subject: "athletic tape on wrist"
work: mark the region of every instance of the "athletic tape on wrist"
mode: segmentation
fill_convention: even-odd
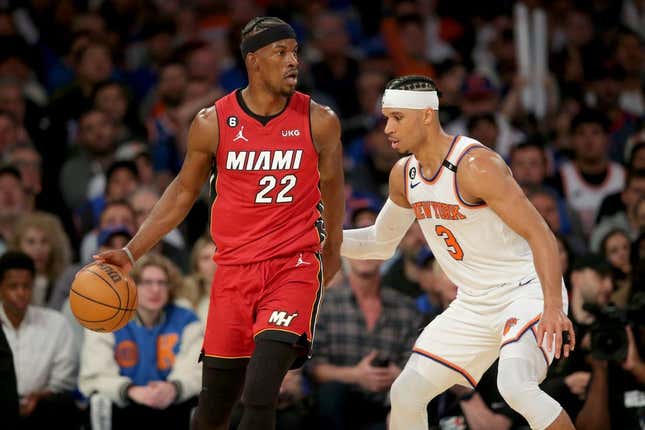
[[[131,252],[128,248],[127,246],[125,247],[124,247],[121,249],[125,252],[129,259],[132,265],[134,265],[136,262],[134,258],[132,253]]]

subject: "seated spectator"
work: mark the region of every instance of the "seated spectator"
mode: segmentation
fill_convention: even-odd
[[[613,215],[606,216],[595,226],[590,239],[590,249],[596,252],[600,252],[600,243],[609,231],[615,228],[619,228],[629,233],[630,240],[634,240],[638,237],[639,231],[636,209],[635,207],[640,199],[645,199],[645,169],[640,169],[629,173],[626,180],[625,188],[620,194],[620,199],[623,206],[616,209]]]
[[[611,301],[620,307],[626,306],[632,294],[632,272],[631,249],[631,242],[629,236],[625,231],[618,229],[613,229],[602,239],[600,252],[611,267],[614,286],[614,293],[612,294]]]
[[[542,385],[543,390],[558,400],[574,421],[582,406],[590,376],[590,369],[586,359],[591,346],[589,335],[590,327],[596,317],[583,308],[586,303],[603,308],[608,304],[614,289],[611,274],[611,268],[604,259],[597,255],[586,254],[575,260],[571,273],[570,290],[569,316],[574,326],[577,346],[568,359],[555,362],[550,368],[548,376]]]
[[[34,262],[36,269],[36,275],[33,283],[32,304],[39,306],[55,307],[52,301],[54,286],[60,276],[71,261],[71,247],[68,239],[58,218],[51,214],[44,212],[34,212],[20,218],[16,224],[14,233],[9,243],[9,248],[13,250],[19,250],[30,256]]]
[[[625,180],[625,172],[622,166],[610,160],[608,155],[609,135],[609,120],[604,112],[597,110],[583,110],[572,119],[571,126],[571,145],[574,152],[573,160],[562,165],[560,169],[559,184],[559,190],[565,197],[567,201],[580,215],[585,236],[588,237],[591,233],[603,198],[624,188]]]
[[[37,207],[37,200],[42,190],[42,158],[34,146],[28,143],[22,143],[9,147],[4,153],[4,161],[14,166],[19,170],[24,189],[28,200],[28,207],[32,210]],[[43,196],[39,197],[42,201]]]
[[[528,140],[511,148],[509,166],[515,179],[521,187],[525,188],[531,186],[550,186],[551,178],[549,177],[547,152],[541,142],[537,140]]]
[[[137,137],[145,136],[145,131],[137,117],[137,113],[131,102],[132,98],[129,89],[126,85],[114,80],[107,80],[96,85],[93,89],[92,99],[94,108],[107,114],[114,126],[115,130],[115,138],[117,142],[124,142]]]
[[[217,265],[213,260],[213,256],[216,250],[215,245],[209,237],[203,236],[196,241],[191,254],[190,265],[191,272],[184,282],[181,290],[177,292],[178,298],[182,298],[190,308],[195,310],[201,321],[206,322],[210,298],[211,285]]]
[[[15,224],[19,218],[28,212],[28,197],[22,184],[21,174],[15,167],[9,166],[0,167],[0,254],[6,250],[8,242],[13,234],[15,228]]]
[[[0,319],[0,381],[4,381],[0,386],[0,416],[4,425],[8,428],[17,428],[19,415],[19,401],[16,377],[12,351],[2,328],[3,323]]]
[[[318,318],[313,357],[307,364],[306,370],[317,384],[318,420],[320,428],[346,429],[385,429],[385,419],[388,412],[387,392],[409,357],[421,320],[412,300],[385,286],[380,279],[380,260],[348,260],[347,285],[328,290]],[[354,227],[363,227],[374,223],[376,214],[372,213],[371,219]]]
[[[185,273],[188,271],[188,257],[185,248],[185,240],[178,228],[174,228],[165,236],[161,240],[151,251],[160,253],[171,260],[175,264]],[[131,194],[128,200],[136,215],[136,225],[138,229],[141,226],[156,204],[160,197],[159,192],[152,188],[146,187],[140,187]]]
[[[100,216],[108,202],[126,199],[137,189],[140,183],[137,167],[134,161],[119,160],[112,163],[108,168],[106,172],[106,184],[105,193],[92,199],[87,202],[78,210],[78,214],[81,234],[84,234],[96,226],[99,221]]]
[[[593,325],[599,321],[598,313],[588,315],[585,321],[588,325],[587,336],[577,337],[580,341],[575,351],[582,356],[579,360],[589,364],[587,368],[591,376],[587,386],[578,387],[578,393],[584,394],[579,413],[575,419],[576,428],[594,430],[606,429],[637,430],[642,429],[642,404],[638,399],[645,397],[645,362],[642,357],[645,350],[645,331],[642,325],[637,323],[639,316],[628,317],[627,326],[623,321],[613,318],[604,321],[602,326]],[[594,339],[601,328],[605,336],[611,336],[613,348],[608,349]],[[627,305],[642,309],[645,298],[641,293],[631,298]],[[611,332],[616,330],[625,330],[623,338]],[[608,267],[605,263],[605,278],[611,282]],[[598,303],[600,310],[608,310],[606,304]]]
[[[426,262],[423,270],[426,274],[420,276],[421,284],[426,293],[425,297],[429,300],[433,301],[434,306],[427,311],[427,307],[419,307],[419,310],[425,314],[425,323],[427,324],[438,315],[443,312],[456,297],[457,291],[457,287],[447,276],[437,261],[431,257]],[[420,305],[420,300],[417,300],[417,305]]]
[[[85,235],[81,243],[80,256],[80,261],[86,263],[90,261],[93,254],[95,254],[98,247],[98,235],[99,231],[107,228],[124,227],[131,231],[136,231],[136,218],[134,210],[130,204],[124,200],[116,200],[107,203],[99,218],[98,226]]]
[[[68,208],[73,211],[77,209],[87,200],[101,195],[105,188],[105,172],[113,160],[115,142],[114,137],[114,127],[107,115],[97,110],[88,110],[81,114],[78,121],[78,133],[77,137],[78,153],[66,160],[60,173],[59,184],[65,202]]]
[[[20,421],[19,429],[38,429],[49,428],[72,429],[79,428],[79,414],[72,396],[78,369],[78,357],[74,351],[71,329],[63,317],[56,311],[31,305],[36,268],[32,259],[26,253],[10,251],[0,257],[0,319],[2,328],[13,354],[20,405]],[[1,386],[9,383],[3,380]]]
[[[148,254],[137,261],[131,273],[138,292],[137,317],[115,333],[102,333],[87,331],[82,351],[79,387],[86,396],[98,396],[90,402],[92,419],[112,423],[106,428],[119,429],[164,428],[189,429],[190,410],[196,405],[197,396],[201,388],[201,367],[198,362],[203,335],[202,327],[196,315],[191,311],[173,304],[174,296],[182,281],[179,271],[168,259],[156,254]],[[112,404],[112,408],[101,408],[107,398]]]
[[[561,201],[556,192],[549,188],[541,186],[526,187],[525,192],[528,198],[545,220],[553,232],[560,234],[566,238],[567,242],[576,254],[586,253],[587,247],[583,234],[581,224],[575,211],[568,207],[568,205]]]
[[[636,199],[640,197],[645,197],[645,167],[638,169],[629,169],[625,183],[625,188],[618,192],[609,195],[603,199],[596,220],[597,225],[606,219],[614,216],[617,214],[626,212],[626,207]]]

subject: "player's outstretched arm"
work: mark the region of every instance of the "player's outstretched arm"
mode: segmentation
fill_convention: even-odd
[[[332,110],[327,107],[311,102],[311,120],[313,139],[319,155],[320,190],[324,207],[323,216],[327,233],[322,252],[323,262],[324,286],[333,278],[340,268],[340,249],[342,238],[342,224],[344,217],[344,177],[342,161],[342,147],[340,138],[341,130],[339,120]]]
[[[499,155],[487,149],[479,148],[469,152],[459,164],[457,177],[461,197],[470,202],[484,201],[510,228],[527,240],[532,250],[535,266],[542,286],[544,297],[544,310],[538,332],[538,339],[543,339],[543,334],[547,333],[549,341],[555,333],[555,356],[559,359],[562,342],[562,331],[569,331],[571,342],[563,348],[566,357],[575,344],[573,326],[562,310],[562,273],[559,262],[557,242],[548,225],[527,198],[511,174],[509,169]],[[551,350],[551,340],[546,347]]]
[[[189,131],[187,152],[180,172],[167,188],[127,247],[135,261],[144,254],[184,219],[198,196],[204,183],[207,179],[210,170],[212,158],[216,151],[218,139],[218,127],[216,111],[214,107],[202,109],[195,117]],[[131,268],[131,261],[125,250],[113,250],[96,255],[95,259],[120,266],[127,273]]]
[[[414,214],[405,195],[404,182],[404,169],[406,157],[397,162],[390,172],[389,183],[389,198],[379,213],[373,226],[357,229],[343,230],[343,243],[341,249],[341,255],[349,258],[360,259],[388,259],[393,255],[396,248],[415,218]]]

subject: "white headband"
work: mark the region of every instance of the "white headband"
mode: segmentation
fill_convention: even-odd
[[[417,109],[428,109],[439,110],[439,103],[438,96],[436,91],[418,91],[408,90],[386,89],[382,98],[382,108],[394,108]]]

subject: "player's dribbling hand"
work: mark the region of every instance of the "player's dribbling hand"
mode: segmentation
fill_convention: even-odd
[[[124,274],[129,273],[132,267],[132,265],[128,256],[123,249],[113,249],[115,250],[110,250],[99,253],[92,256],[95,261],[98,262],[110,264],[117,266],[121,269]]]
[[[544,344],[544,338],[546,334],[546,345],[549,352],[551,352],[555,346],[555,358],[559,359],[563,350],[564,357],[568,357],[571,351],[573,351],[575,346],[575,334],[572,323],[564,313],[561,308],[551,307],[545,307],[538,327],[537,339],[542,340],[540,344]],[[569,336],[568,342],[563,344],[563,332],[568,332]]]

